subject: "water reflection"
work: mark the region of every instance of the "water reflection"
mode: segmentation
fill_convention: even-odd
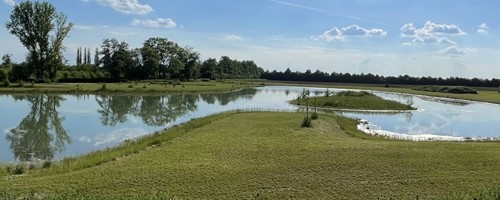
[[[62,125],[64,118],[59,116],[57,109],[62,101],[66,100],[60,96],[46,95],[26,96],[12,96],[17,101],[28,101],[31,106],[31,110],[27,116],[20,122],[18,126],[10,130],[6,135],[6,140],[10,142],[10,148],[16,160],[25,161],[36,159],[50,160],[54,158],[55,151],[60,152],[64,150],[66,144],[71,143],[71,139]]]
[[[72,143],[70,135],[63,125],[65,118],[60,116],[58,111],[61,104],[67,98],[85,102],[95,99],[99,120],[103,126],[109,127],[113,127],[114,130],[111,135],[100,136],[95,139],[101,141],[97,144],[102,144],[113,141],[117,138],[121,140],[129,139],[130,136],[147,134],[144,129],[136,128],[125,128],[119,127],[132,117],[141,121],[146,125],[150,127],[156,127],[165,126],[181,117],[198,110],[198,104],[202,102],[224,106],[239,100],[250,100],[257,94],[257,89],[246,89],[230,92],[206,94],[147,95],[143,96],[137,95],[44,95],[16,95],[10,96],[17,102],[24,101],[28,103],[30,110],[28,114],[24,117],[16,127],[8,130],[5,137],[16,160],[21,161],[28,161],[36,159],[46,160],[50,160],[54,159],[55,155],[65,150],[65,146]],[[78,139],[79,140],[83,138],[87,141],[92,139],[85,136]],[[76,105],[70,109],[79,109]],[[85,126],[91,124],[79,124],[79,126]]]

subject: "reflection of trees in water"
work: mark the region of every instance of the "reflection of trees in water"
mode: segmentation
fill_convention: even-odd
[[[137,96],[133,95],[127,96],[108,96],[104,95],[96,96],[96,100],[101,108],[97,111],[101,114],[101,121],[104,126],[115,126],[116,124],[125,122],[128,116],[140,117],[145,124],[152,126],[161,126],[175,120],[180,116],[197,109],[197,104],[196,106],[197,99],[194,95],[186,94],[180,95],[158,96]]]
[[[60,105],[60,102],[66,100],[60,96],[54,95],[41,95],[31,96],[28,95],[24,96],[13,96],[14,100],[28,101],[31,105],[31,111],[20,123],[17,127],[10,130],[5,139],[11,142],[10,147],[16,159],[20,161],[27,161],[33,159],[38,159],[49,160],[54,158],[55,151],[60,152],[64,150],[66,144],[71,143],[71,139],[62,125],[63,118],[59,116],[57,109]]]
[[[101,116],[101,121],[104,126],[115,126],[116,124],[125,122],[128,116],[140,117],[144,123],[150,126],[161,126],[176,120],[177,118],[186,114],[198,110],[198,105],[197,104],[200,99],[210,104],[217,102],[221,105],[226,105],[231,102],[242,98],[247,99],[253,98],[258,91],[255,89],[245,89],[232,92],[211,94],[180,94],[161,96],[155,96],[151,95],[147,96],[114,96],[100,95],[96,96],[96,100],[100,107],[98,111]]]
[[[202,94],[199,95],[201,99],[209,104],[215,104],[216,100],[220,105],[224,106],[228,104],[237,100],[242,99],[250,100],[256,95],[257,91],[257,89],[253,88],[246,88],[248,89],[244,89],[225,93]]]

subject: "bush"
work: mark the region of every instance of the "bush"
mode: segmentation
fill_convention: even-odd
[[[47,160],[43,163],[42,168],[46,169],[44,168],[50,168],[52,165],[52,161],[48,160]]]
[[[305,117],[304,117],[302,122],[301,127],[311,127],[311,118],[307,116]]]
[[[10,87],[10,81],[7,79],[5,79],[2,85],[4,87]]]
[[[24,173],[26,169],[26,168],[24,164],[18,164],[11,172],[11,174],[15,175],[19,175]]]
[[[318,119],[318,114],[315,112],[314,111],[311,115],[311,119],[314,120]]]
[[[102,83],[101,90],[106,90],[107,88],[107,86],[105,82],[103,85]]]

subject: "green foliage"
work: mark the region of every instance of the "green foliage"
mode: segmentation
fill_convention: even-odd
[[[50,168],[52,165],[53,164],[51,160],[46,160],[45,162],[44,160],[42,167],[43,169]]]
[[[11,72],[9,76],[11,80],[15,81],[22,80],[28,80],[32,73],[32,71],[28,65],[28,63],[19,63],[21,64],[17,64],[13,65]]]
[[[17,164],[13,170],[12,169],[11,174],[16,175],[20,175],[24,173],[25,173],[26,169],[26,166],[23,164]]]
[[[63,48],[63,41],[73,26],[72,22],[67,24],[67,17],[62,13],[58,13],[53,5],[47,2],[38,2],[24,1],[16,4],[10,16],[10,20],[5,24],[10,33],[18,37],[22,44],[27,48],[28,52],[27,60],[32,69],[35,74],[36,79],[41,80],[50,79],[55,80],[58,68],[62,66],[63,60],[62,54]]]
[[[317,112],[313,112],[311,115],[311,119],[314,120],[318,119],[319,116]]]
[[[305,116],[302,121],[301,126],[302,127],[306,127],[308,128],[313,126],[311,126],[312,118],[308,116],[307,116]]]
[[[10,87],[10,85],[11,85],[9,80],[7,79],[5,79],[2,84],[2,87]]]
[[[425,86],[421,87],[413,88],[415,90],[425,91],[434,92],[446,93],[463,94],[478,94],[477,90],[475,90],[471,88],[463,86]]]

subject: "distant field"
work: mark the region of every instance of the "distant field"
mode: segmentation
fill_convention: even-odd
[[[149,147],[136,149],[132,155],[118,157],[81,168],[71,168],[87,160],[95,160],[99,154],[69,161],[61,167],[54,167],[44,171],[31,171],[25,176],[0,176],[0,198],[15,198],[22,194],[26,197],[60,198],[109,199],[147,198],[206,199],[373,199],[431,198],[443,199],[473,199],[473,197],[498,198],[500,189],[495,189],[500,183],[500,144],[487,142],[428,142],[390,141],[365,135],[355,130],[356,121],[335,116],[320,115],[318,120],[312,122],[314,128],[299,128],[304,113],[229,113],[205,118],[148,139]],[[112,150],[99,156],[111,155]]]
[[[321,83],[303,82],[273,81],[266,81],[265,83],[269,85],[288,85],[292,86],[315,87],[322,87],[337,88],[352,89],[371,90],[382,91],[411,94],[441,97],[460,99],[477,101],[493,103],[500,104],[500,94],[497,88],[472,87],[478,91],[478,94],[460,94],[442,93],[423,91],[413,90],[410,88],[418,86],[408,85],[390,85],[387,89],[384,85],[376,84],[354,84],[332,83]]]

